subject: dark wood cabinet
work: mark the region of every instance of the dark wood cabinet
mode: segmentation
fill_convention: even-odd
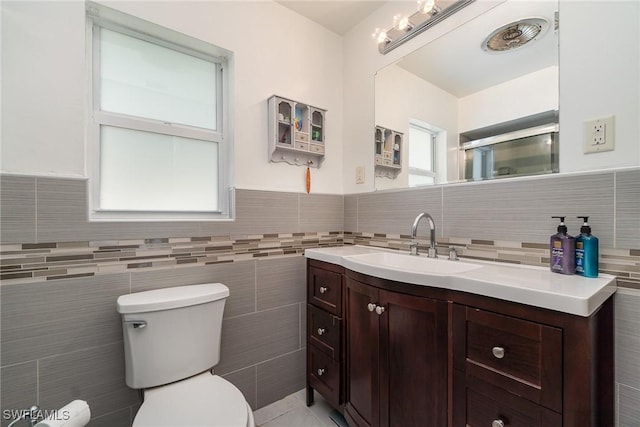
[[[610,427],[614,424],[613,373],[613,298],[608,299],[592,316],[583,317],[475,296],[465,297],[470,305],[454,304],[452,320],[453,382],[453,427],[479,427],[483,426],[514,427],[525,426]]]
[[[314,398],[314,390],[318,392],[334,407],[341,408],[344,402],[344,343],[343,296],[344,290],[343,283],[344,271],[342,267],[333,264],[312,260],[307,260],[307,368],[306,383],[307,405],[313,404]]]
[[[346,286],[347,338],[347,401],[345,409],[345,417],[350,424],[362,426],[438,426],[447,424],[447,330],[448,302],[427,298],[417,297],[380,289],[348,277]]]
[[[453,290],[395,282],[362,274],[328,263],[308,260],[308,365],[307,376],[308,404],[313,403],[313,389],[318,390],[335,408],[344,408],[344,415],[351,427],[423,427],[516,427],[525,426],[582,427],[614,427],[614,381],[613,298],[609,298],[588,317],[580,316]]]

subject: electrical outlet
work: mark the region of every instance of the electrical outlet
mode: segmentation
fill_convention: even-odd
[[[357,166],[356,169],[356,184],[364,184],[365,182],[365,170],[364,166]]]
[[[593,153],[614,150],[614,116],[596,119],[584,122],[584,153]]]

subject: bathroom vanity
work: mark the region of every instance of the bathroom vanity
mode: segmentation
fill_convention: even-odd
[[[614,276],[604,275],[596,279],[554,274],[543,268],[492,263],[438,260],[358,246],[306,250],[308,270],[308,337],[307,404],[313,403],[313,389],[317,390],[333,405],[343,409],[350,426],[525,426],[606,427],[614,424],[613,311]],[[333,331],[327,334],[325,325],[331,325]]]

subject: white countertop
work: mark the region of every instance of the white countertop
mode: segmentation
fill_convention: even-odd
[[[445,260],[441,262],[462,262],[480,266],[469,271],[447,274],[423,275],[422,272],[365,263],[359,255],[372,253],[389,252],[411,256],[406,252],[395,251],[379,248],[355,245],[327,248],[307,249],[304,256],[308,258],[340,265],[357,272],[381,278],[423,286],[430,286],[461,291],[539,307],[581,316],[589,316],[616,291],[616,276],[600,274],[598,278],[587,278],[576,275],[564,275],[550,272],[549,268],[472,260],[451,261]]]

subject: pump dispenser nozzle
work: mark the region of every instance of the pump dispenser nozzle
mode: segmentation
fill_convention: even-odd
[[[555,218],[560,219],[560,223],[558,227],[557,226],[557,231],[560,233],[567,233],[568,229],[564,223],[565,220],[565,216],[552,216],[552,218]]]
[[[588,216],[579,216],[575,218],[582,218],[584,222],[585,223],[581,226],[580,231],[581,233],[590,234],[591,234],[591,228],[588,224]]]

